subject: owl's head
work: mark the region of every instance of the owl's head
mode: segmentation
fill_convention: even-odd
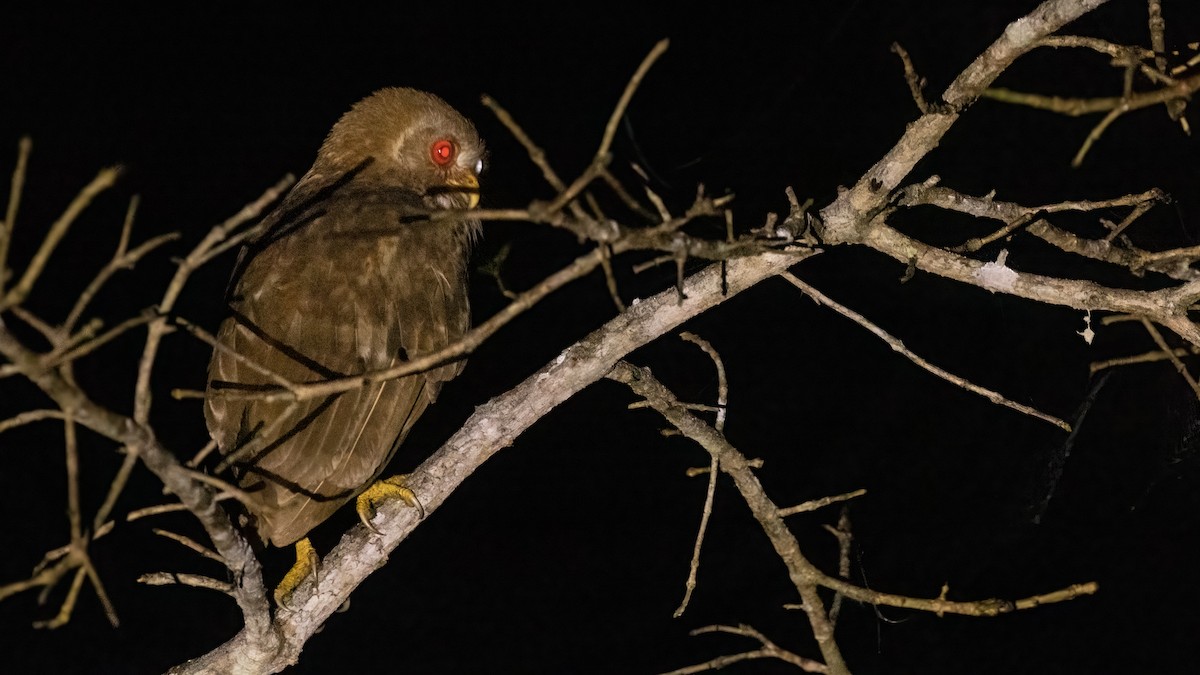
[[[413,189],[442,208],[474,207],[478,202],[479,175],[484,167],[485,148],[474,127],[469,121],[437,96],[410,88],[384,88],[359,101],[334,125],[319,151],[314,170],[325,164],[325,170],[358,166],[366,159],[372,160],[362,170],[362,177],[378,181],[387,186]]]

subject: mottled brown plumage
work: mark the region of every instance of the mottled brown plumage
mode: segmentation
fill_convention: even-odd
[[[205,410],[208,427],[224,455],[248,446],[257,449],[234,463],[242,486],[252,494],[249,508],[261,539],[282,547],[297,540],[370,484],[380,473],[419,416],[463,365],[454,362],[427,372],[302,403],[283,419],[289,403],[219,395],[220,389],[255,389],[275,384],[270,377],[232,356],[232,351],[290,381],[309,382],[385,368],[414,355],[435,351],[457,340],[469,327],[466,269],[469,246],[478,229],[478,221],[428,221],[430,211],[474,206],[484,147],[470,123],[436,96],[409,89],[384,89],[359,102],[336,123],[323,144],[312,167],[268,218],[265,231],[241,253],[229,290],[229,316],[218,331],[219,344],[210,364]]]

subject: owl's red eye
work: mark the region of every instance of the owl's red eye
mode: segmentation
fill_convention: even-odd
[[[450,140],[442,139],[433,143],[431,147],[431,158],[436,165],[444,166],[452,162],[455,158],[457,149],[454,143]]]

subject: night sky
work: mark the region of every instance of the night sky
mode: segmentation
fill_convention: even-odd
[[[511,112],[568,181],[587,165],[629,75],[658,39],[672,43],[635,96],[613,146],[615,171],[636,186],[635,161],[669,206],[685,209],[701,182],[711,194],[733,193],[737,227],[745,232],[786,207],[785,186],[822,207],[880,157],[918,115],[890,44],[904,44],[935,95],[1012,21],[1037,2],[857,2],[466,5],[445,3],[340,4],[309,14],[293,6],[135,11],[104,5],[0,12],[0,173],[7,188],[21,135],[33,137],[33,152],[10,261],[19,270],[67,202],[103,166],[121,164],[125,173],[79,220],[26,306],[57,322],[113,250],[130,196],[141,195],[133,241],[178,229],[182,241],[115,278],[93,308],[111,326],[156,302],[179,254],[287,173],[303,174],[330,126],[353,102],[384,86],[410,86],[437,93],[474,121],[490,150],[483,205],[510,208],[554,196],[524,152],[479,100],[488,93]],[[759,478],[780,506],[866,487],[850,508],[855,536],[852,581],[877,590],[931,597],[947,582],[951,599],[1017,598],[1098,580],[1099,595],[996,619],[957,618],[847,604],[837,637],[855,673],[1190,672],[1199,656],[1200,407],[1180,376],[1162,362],[1116,370],[1100,384],[1088,363],[1154,349],[1134,323],[1101,327],[1092,345],[1082,341],[1083,313],[992,294],[921,273],[901,284],[904,266],[866,249],[839,248],[800,264],[793,272],[872,320],[940,367],[1071,422],[1094,393],[1057,482],[1052,467],[1069,442],[1065,432],[937,380],[849,321],[772,279],[687,324],[722,353],[731,380],[727,436],[744,454],[765,460]],[[687,634],[708,624],[752,624],[785,648],[814,659],[818,653],[784,568],[727,478],[721,481],[691,608],[676,620],[706,483],[683,472],[709,460],[695,443],[658,433],[666,425],[617,384],[600,381],[554,411],[476,473],[409,538],[308,645],[292,672],[523,673],[662,672],[757,646],[749,640]],[[1160,186],[1174,198],[1141,219],[1129,235],[1144,249],[1200,244],[1200,145],[1154,107],[1116,121],[1077,170],[1068,164],[1098,117],[1074,119],[982,101],[970,109],[910,178],[1029,204],[1111,197]],[[188,516],[177,514],[120,525],[92,549],[122,622],[113,630],[88,587],[69,626],[50,633],[29,627],[56,612],[63,586],[40,608],[30,592],[0,603],[0,673],[154,673],[218,646],[241,627],[234,602],[207,590],[141,587],[137,575],[163,569],[221,576],[221,568],[150,532],[153,526],[203,536]],[[413,469],[486,400],[510,388],[616,312],[598,274],[557,293],[486,343],[420,421],[390,468]],[[49,421],[0,436],[0,584],[25,578],[42,554],[68,541],[61,429]],[[171,388],[202,388],[209,350],[183,334],[165,340],[152,423],[163,442],[185,460],[208,440],[199,402],[169,398]],[[588,249],[567,233],[529,224],[487,223],[473,265],[485,266],[505,248],[504,285],[523,290]],[[997,84],[1045,94],[1119,95],[1122,72],[1092,53],[1042,51],[1020,60]],[[717,388],[708,356],[669,335],[633,355],[686,400],[713,404]],[[1020,234],[976,254],[990,260],[1007,247],[1011,267],[1138,288],[1159,288],[1164,280],[1076,262]],[[128,413],[143,332],[134,332],[76,366],[77,379],[100,402]],[[1116,0],[1066,31],[1148,45],[1144,1]],[[180,302],[179,315],[215,330],[232,253],[196,275]],[[896,225],[930,243],[951,244],[990,232],[992,225],[924,209],[905,214]],[[110,442],[82,433],[85,518],[98,506],[121,459]],[[789,519],[808,556],[828,572],[836,571],[835,508]],[[670,287],[671,266],[633,275],[640,253],[615,262],[626,301]],[[1169,47],[1200,40],[1200,9],[1194,2],[1163,0]],[[139,467],[118,513],[166,501],[153,475]],[[0,379],[0,414],[47,405],[30,384]],[[472,275],[473,310],[481,321],[506,303],[493,278]],[[348,508],[313,533],[318,550],[327,551],[356,517]],[[265,552],[269,585],[290,565],[290,550]],[[728,668],[737,673],[799,672],[776,660]],[[1096,217],[1055,221],[1095,236]],[[693,234],[722,237],[724,225],[697,222]]]

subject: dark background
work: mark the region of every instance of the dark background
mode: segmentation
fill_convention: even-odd
[[[291,5],[148,12],[114,7],[5,9],[0,17],[0,170],[8,177],[22,134],[35,141],[11,261],[19,271],[47,226],[101,166],[120,163],[127,171],[79,220],[27,305],[57,321],[112,251],[129,196],[142,195],[134,241],[178,229],[177,255],[283,175],[305,171],[327,129],[350,104],[382,86],[413,86],[438,93],[475,121],[492,151],[482,199],[489,206],[517,206],[552,195],[523,152],[478,100],[486,92],[506,106],[568,179],[587,164],[627,78],[658,39],[673,42],[637,93],[613,148],[620,173],[636,160],[668,203],[681,209],[702,181],[714,193],[733,192],[740,229],[786,208],[785,185],[823,205],[883,154],[917,115],[889,44],[905,45],[935,95],[1032,2],[863,2],[466,5],[431,3],[360,7],[345,3],[310,13]],[[1200,652],[1196,541],[1200,511],[1196,400],[1168,364],[1115,371],[1099,389],[1057,483],[1049,478],[1067,434],[934,379],[846,320],[773,279],[688,324],[722,351],[731,380],[728,436],[745,454],[766,460],[758,475],[782,506],[863,487],[870,493],[853,504],[855,581],[880,590],[931,597],[947,582],[955,599],[1017,598],[1095,579],[1100,595],[995,619],[974,619],[847,605],[837,629],[850,667],[860,673],[1189,672]],[[688,440],[660,438],[653,413],[623,410],[633,396],[603,381],[563,405],[481,469],[401,547],[309,644],[293,672],[528,673],[659,672],[757,646],[748,640],[686,634],[709,623],[750,623],[796,653],[818,657],[814,644],[783,567],[727,480],[721,481],[693,604],[681,619],[670,618],[681,596],[706,481],[683,473],[708,457]],[[1154,348],[1131,323],[1101,328],[1093,346],[1079,338],[1083,314],[966,288],[923,274],[901,284],[904,267],[867,250],[829,250],[796,268],[799,275],[878,323],[938,365],[1049,413],[1071,420],[1093,386],[1089,362]],[[1097,118],[1070,119],[983,101],[969,111],[911,178],[938,174],[950,188],[1033,204],[1113,196],[1159,186],[1176,199],[1140,220],[1131,236],[1144,248],[1195,245],[1200,219],[1198,146],[1156,107],[1114,123],[1078,171],[1067,164]],[[221,575],[219,568],[150,533],[152,525],[196,534],[187,516],[175,515],[120,526],[92,550],[123,623],[112,630],[86,587],[70,625],[52,633],[28,627],[55,612],[65,587],[40,608],[30,592],[0,605],[0,673],[152,673],[217,646],[241,626],[234,603],[209,591],[138,586],[138,573],[165,570]],[[509,388],[615,312],[597,275],[552,297],[481,348],[408,440],[392,469],[409,470],[441,443],[480,403]],[[24,578],[42,553],[67,541],[61,432],[48,422],[0,438],[0,583]],[[202,387],[208,351],[185,336],[171,336],[157,370],[156,430],[184,458],[206,441],[199,403],[168,399],[170,387]],[[571,236],[531,225],[488,224],[475,261],[482,265],[511,243],[502,272],[508,287],[525,288],[585,250]],[[998,84],[1063,95],[1117,95],[1121,72],[1091,53],[1044,51],[1020,60]],[[717,391],[708,358],[669,336],[635,355],[686,399],[712,403]],[[76,366],[79,380],[104,403],[128,413],[141,331]],[[173,266],[164,254],[114,279],[94,308],[110,326],[156,302]],[[992,260],[1003,245],[1016,269],[1085,276],[1139,289],[1163,284],[1073,262],[1020,236],[978,254]],[[1147,45],[1145,2],[1112,2],[1068,31]],[[194,277],[179,313],[215,329],[231,255]],[[85,518],[99,505],[119,458],[109,443],[82,434]],[[896,221],[928,241],[955,244],[992,226],[921,209]],[[832,509],[790,519],[808,555],[825,569],[836,570]],[[1200,39],[1196,3],[1167,0],[1164,4],[1171,47]],[[165,501],[153,477],[140,467],[117,512]],[[46,405],[34,388],[12,378],[0,382],[0,412]],[[669,285],[671,271],[620,275],[626,301]],[[473,278],[475,312],[485,318],[504,304],[493,279]],[[325,551],[355,516],[345,512],[315,533]],[[778,661],[734,665],[732,672],[795,672]],[[290,560],[274,549],[267,558],[272,584]],[[1055,221],[1095,236],[1095,216]],[[720,235],[719,224],[698,224],[695,233]]]

